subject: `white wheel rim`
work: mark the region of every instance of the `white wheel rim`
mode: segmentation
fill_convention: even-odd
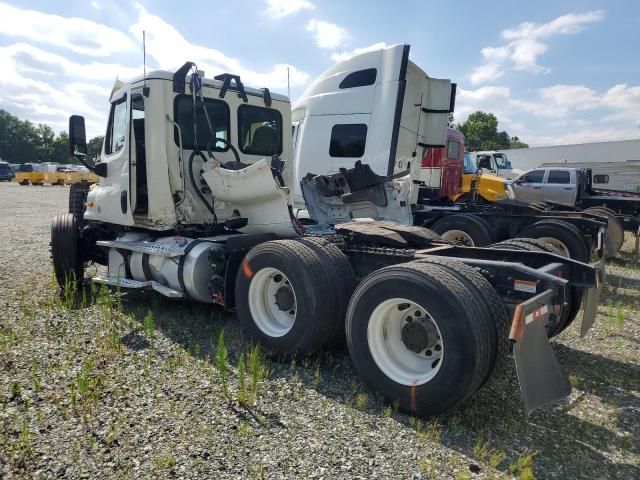
[[[565,257],[570,258],[569,248],[562,242],[556,238],[550,237],[541,237],[537,239],[548,244],[555,249],[557,249],[559,254]]]
[[[451,230],[444,232],[441,236],[444,240],[449,241],[454,241],[459,243],[465,246],[474,247],[475,243],[469,234],[461,230]]]
[[[250,312],[256,325],[262,332],[271,337],[281,337],[288,333],[294,325],[297,311],[297,302],[294,290],[288,278],[279,269],[269,267],[262,269],[255,273],[251,280],[248,296]],[[277,302],[277,294],[280,288],[289,289],[293,296],[293,302],[290,308],[283,310]]]
[[[397,383],[408,386],[422,385],[433,379],[438,372],[443,362],[444,348],[441,334],[437,324],[429,313],[422,307],[414,302],[400,298],[393,298],[380,303],[371,314],[367,330],[368,345],[372,356],[377,365],[386,376]],[[402,338],[402,331],[408,323],[418,321],[435,333],[435,338],[428,346],[417,353],[407,347]]]

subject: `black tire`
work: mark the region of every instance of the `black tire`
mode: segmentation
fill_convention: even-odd
[[[531,251],[539,251],[548,253],[561,254],[562,252],[557,248],[539,239],[527,238],[517,238],[503,241],[492,245],[502,247],[504,248],[511,247],[516,250]]]
[[[454,214],[456,215],[446,216],[438,220],[431,226],[431,230],[438,234],[446,240],[452,240],[452,238],[447,238],[447,233],[456,230],[463,232],[468,236],[468,240],[472,243],[466,246],[485,247],[493,242],[493,236],[490,228],[486,221],[479,217],[469,214]]]
[[[51,226],[51,254],[56,280],[61,289],[73,288],[77,289],[82,285],[84,274],[84,262],[77,219],[73,214],[67,213],[54,216]]]
[[[558,335],[568,327],[575,319],[580,309],[583,294],[584,290],[578,287],[570,286],[567,289],[566,305],[564,305],[561,311],[553,317],[550,316],[549,321],[546,326],[547,334],[548,338],[552,338]],[[536,251],[550,253],[558,253],[554,247],[537,239],[519,238],[517,239],[512,239],[494,244],[493,246],[501,248],[528,251]]]
[[[333,330],[327,342],[332,345],[339,345],[344,343],[345,337],[345,323],[346,313],[349,301],[357,283],[355,275],[348,259],[344,253],[336,246],[323,238],[317,237],[308,237],[298,240],[313,249],[322,259],[322,266],[327,276],[330,280],[331,291],[330,298],[334,307],[334,311],[331,318],[326,319],[333,324]]]
[[[86,202],[87,194],[89,190],[89,186],[88,182],[82,181],[71,184],[69,194],[69,213],[72,213],[78,220],[82,220],[86,207]]]
[[[622,222],[616,215],[614,211],[606,207],[591,207],[584,210],[584,212],[598,215],[606,217],[608,221],[607,230],[605,237],[605,242],[606,252],[608,256],[616,256],[620,250],[624,242],[624,228]]]
[[[566,249],[570,258],[581,262],[588,263],[590,256],[590,252],[587,243],[579,229],[573,225],[560,220],[549,219],[539,221],[525,228],[518,234],[517,238],[532,238],[536,239],[543,238],[552,238],[561,243]]]
[[[250,250],[244,259],[239,269],[236,280],[235,291],[238,320],[245,333],[253,340],[259,343],[272,355],[288,357],[296,355],[309,355],[320,349],[329,339],[334,330],[334,325],[331,320],[334,310],[332,298],[327,298],[332,289],[322,264],[321,257],[309,246],[294,240],[277,240],[263,243]],[[295,296],[295,316],[291,329],[280,335],[274,335],[264,331],[256,322],[251,311],[249,294],[250,287],[262,270],[268,268],[277,269],[287,278]],[[265,321],[260,318],[257,323]]]
[[[494,327],[491,340],[496,345],[495,353],[490,359],[488,372],[482,383],[486,383],[490,379],[499,375],[504,371],[511,346],[509,340],[510,321],[501,299],[489,281],[479,270],[465,264],[458,260],[442,257],[430,257],[419,262],[439,265],[445,267],[448,272],[464,283],[472,294],[478,307],[484,309],[483,315],[488,315],[492,318]]]
[[[364,279],[356,289],[350,302],[347,317],[347,342],[351,358],[360,376],[369,387],[382,393],[389,402],[398,402],[399,408],[407,412],[424,416],[436,415],[455,406],[474,393],[486,377],[495,346],[490,340],[495,327],[489,315],[477,314],[480,310],[474,304],[474,295],[470,293],[468,286],[441,266],[425,263],[411,262],[405,264],[389,266],[374,272]],[[386,300],[407,300],[415,303],[428,312],[435,321],[441,335],[443,356],[440,365],[433,377],[418,385],[415,381],[400,383],[386,374],[374,359],[368,337],[368,331],[374,310]]]

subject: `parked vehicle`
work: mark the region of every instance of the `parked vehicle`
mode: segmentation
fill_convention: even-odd
[[[592,174],[591,179],[594,188],[612,190],[623,192],[640,193],[640,160],[630,160],[621,162],[550,162],[539,165],[540,168],[556,167],[563,168],[575,168],[585,170],[591,170]],[[637,155],[640,157],[640,150]]]
[[[9,163],[0,161],[0,181],[10,181],[13,177],[13,172]]]
[[[512,179],[518,176],[522,173],[522,170],[514,169],[506,153],[495,151],[481,151],[479,152],[474,152],[474,154],[477,166],[487,172],[507,179]]]
[[[584,169],[553,167],[531,169],[517,178],[507,188],[511,191],[510,195],[515,199],[531,203],[536,202],[546,202],[566,208],[576,208],[582,210],[606,209],[620,221],[623,228],[630,231],[637,232],[640,225],[640,194],[598,188],[594,188],[591,169]]]
[[[101,178],[93,188],[71,188],[70,212],[54,217],[51,228],[51,248],[55,274],[61,288],[80,287],[86,261],[107,265],[107,274],[94,276],[91,281],[126,289],[150,288],[165,296],[233,307],[245,332],[271,353],[280,356],[308,355],[345,336],[354,367],[365,382],[403,410],[429,416],[450,409],[477,391],[506,361],[512,340],[526,411],[567,395],[572,388],[547,340],[575,319],[584,296],[583,334],[594,322],[604,268],[602,263],[591,265],[559,256],[532,240],[500,244],[489,250],[451,245],[428,230],[388,221],[348,222],[333,226],[324,214],[334,208],[356,218],[359,211],[406,212],[410,218],[410,178],[404,172],[420,146],[443,141],[453,95],[450,81],[431,78],[409,59],[409,45],[399,45],[364,53],[327,70],[307,91],[306,99],[324,86],[358,93],[355,105],[344,99],[344,114],[319,118],[297,112],[299,161],[303,164],[310,145],[300,139],[318,136],[315,145],[332,158],[351,158],[356,166],[342,169],[335,175],[306,179],[302,186],[311,218],[303,225],[292,215],[297,175],[294,162],[289,99],[262,89],[245,88],[239,76],[226,74],[203,80],[191,61],[175,72],[156,71],[118,86],[110,96],[111,110],[99,164],[88,164],[84,118],[72,115],[69,126],[70,152]],[[391,175],[378,175],[355,157],[376,146],[386,152]]]

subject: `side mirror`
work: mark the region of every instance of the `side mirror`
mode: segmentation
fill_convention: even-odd
[[[72,115],[69,119],[69,147],[71,156],[80,156],[85,157],[87,154],[87,148],[85,128],[85,121],[84,117],[77,115]]]

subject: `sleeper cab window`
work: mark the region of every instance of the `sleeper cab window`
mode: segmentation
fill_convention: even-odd
[[[219,138],[229,141],[230,110],[226,102],[205,97],[204,102],[211,125],[211,129],[204,111],[203,104],[198,98],[196,102],[196,128],[197,148],[204,151],[210,142],[213,151],[228,151],[228,146],[220,141],[213,144],[212,138]],[[182,136],[182,147],[187,150],[194,150],[194,142],[193,98],[189,95],[182,94],[175,97],[174,104],[174,121],[179,125]],[[180,139],[178,129],[174,126],[174,143],[179,146]]]
[[[242,105],[238,107],[238,130],[239,138],[238,142],[242,153],[267,157],[281,154],[283,146],[282,126],[283,122],[281,113],[277,110],[270,108],[259,107],[250,105]]]
[[[339,89],[344,89],[365,86],[373,85],[376,81],[377,71],[375,68],[369,68],[350,73],[343,79],[339,85]]]
[[[448,144],[447,153],[447,157],[450,159],[457,159],[459,155],[460,143],[456,140],[449,140]]]
[[[113,103],[112,104],[109,119],[107,133],[105,140],[105,153],[108,155],[115,153],[121,150],[125,144],[125,140],[127,113],[127,99],[125,95],[123,98]]]
[[[342,157],[355,158],[362,157],[365,151],[367,131],[367,124],[339,124],[333,126],[331,133],[330,146],[329,153],[331,157]]]

